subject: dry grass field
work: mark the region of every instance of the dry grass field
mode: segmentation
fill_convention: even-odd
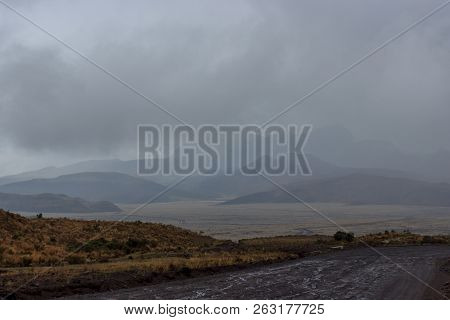
[[[87,221],[51,218],[27,218],[11,213],[0,210],[0,266],[11,267],[45,266],[63,263],[76,264],[86,263],[105,262],[111,259],[127,256],[142,252],[157,257],[162,255],[167,256],[187,255],[210,250],[226,243],[198,233],[172,226],[154,223],[124,222]]]

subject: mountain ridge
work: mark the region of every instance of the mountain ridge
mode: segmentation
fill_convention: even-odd
[[[0,192],[9,193],[27,194],[44,193],[62,193],[72,197],[79,197],[91,201],[109,201],[115,203],[141,203],[146,202],[160,193],[164,191],[166,187],[158,183],[124,174],[115,172],[83,172],[46,179],[36,179],[8,184],[0,186]],[[194,197],[192,194],[179,190],[171,190],[154,201],[173,201],[179,199],[188,199]]]
[[[394,177],[387,177],[355,173],[346,176],[328,179],[323,179],[307,183],[293,183],[286,186],[287,190],[304,201],[311,202],[332,202],[352,204],[371,204],[416,205],[439,206],[450,206],[450,184],[446,183],[434,183],[404,178]],[[226,205],[250,203],[269,203],[298,202],[296,199],[280,189],[273,189],[269,191],[255,193],[230,200],[222,203]]]
[[[122,211],[121,209],[112,203],[107,201],[90,202],[80,198],[75,198],[62,194],[57,194],[45,193],[25,195],[21,194],[16,194],[0,193],[0,208],[11,211],[21,211],[43,213],[82,213],[105,212],[118,212]]]

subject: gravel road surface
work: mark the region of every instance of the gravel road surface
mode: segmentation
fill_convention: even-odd
[[[450,257],[450,246],[418,246],[416,247],[393,247],[377,248],[386,258],[367,248],[348,250],[276,264],[255,267],[208,276],[159,284],[75,297],[80,299],[406,299],[443,298],[414,277],[416,277],[440,290],[445,285],[449,275],[440,270],[439,264]],[[405,270],[416,276],[409,275]]]

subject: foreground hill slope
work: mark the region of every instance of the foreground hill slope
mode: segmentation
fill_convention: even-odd
[[[84,200],[80,198],[74,198],[59,194],[48,194],[50,193],[28,195],[0,193],[0,207],[7,210],[46,213],[81,213],[104,212],[119,212],[122,210],[112,203],[105,201],[101,201],[93,202]]]
[[[37,218],[33,219],[23,217],[0,209],[0,266],[13,266],[46,265],[65,263],[79,263],[99,261],[122,256],[136,252],[144,252],[159,255],[168,255],[180,251],[184,253],[209,247],[221,242],[210,237],[169,225],[135,222],[123,222],[89,221],[62,219]]]
[[[386,177],[362,174],[352,174],[347,176],[304,183],[290,184],[285,188],[304,201],[313,202],[334,202],[354,204],[387,204],[410,205],[450,206],[450,184],[444,183],[432,183],[395,177]],[[277,189],[271,191],[256,193],[241,197],[226,202],[223,204],[268,203],[297,202],[297,200],[282,190]]]

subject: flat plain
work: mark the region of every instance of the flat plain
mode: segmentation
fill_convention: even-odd
[[[265,237],[281,235],[299,235],[322,234],[330,235],[335,233],[339,228],[300,203],[249,204],[241,205],[223,205],[216,201],[194,201],[187,202],[153,203],[135,212],[139,204],[133,205],[119,205],[124,211],[120,213],[59,214],[43,214],[47,217],[68,217],[76,219],[83,219],[116,220],[154,222],[174,225],[190,230],[203,232],[218,239],[226,239],[237,240],[245,238]],[[450,234],[450,207],[387,205],[351,205],[336,203],[311,203],[312,206],[341,226],[357,234],[363,234],[379,232],[386,230],[408,230],[414,233],[434,235],[439,234]],[[23,213],[25,215],[35,215],[36,213]]]

